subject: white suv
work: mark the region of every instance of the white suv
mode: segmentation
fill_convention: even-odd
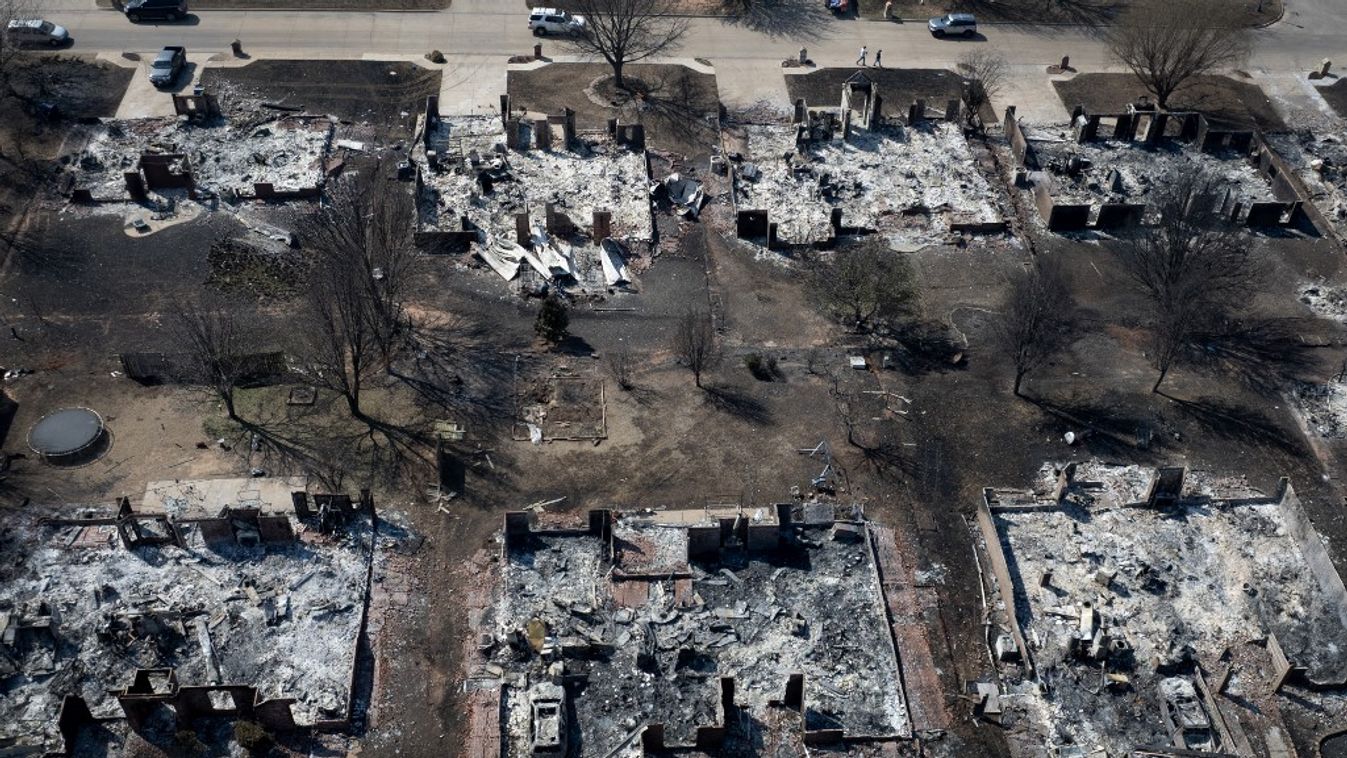
[[[529,20],[529,27],[535,36],[544,36],[548,34],[570,35],[582,33],[587,25],[583,16],[574,16],[563,10],[552,8],[533,8],[530,13]]]

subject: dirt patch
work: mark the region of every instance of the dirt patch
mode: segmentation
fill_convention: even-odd
[[[1221,76],[1203,76],[1195,79],[1172,96],[1170,106],[1171,111],[1199,111],[1221,126],[1252,127],[1267,131],[1285,131],[1286,125],[1260,87],[1253,83]],[[1064,105],[1070,110],[1081,104],[1091,113],[1120,113],[1146,93],[1145,88],[1133,74],[1114,74],[1098,73],[1080,75],[1053,83]]]
[[[789,98],[793,101],[803,98],[810,107],[836,107],[840,102],[843,83],[859,71],[876,83],[882,99],[882,112],[885,117],[906,117],[909,106],[917,99],[924,99],[929,107],[942,111],[948,100],[960,97],[964,80],[957,73],[944,69],[904,69],[843,67],[824,69],[806,74],[785,76]]]
[[[1340,79],[1331,85],[1318,88],[1318,92],[1340,117],[1347,118],[1347,79]]]
[[[1129,0],[1069,0],[1047,3],[1036,0],[1014,0],[1010,2],[995,2],[991,0],[893,0],[892,15],[897,18],[922,20],[949,12],[962,12],[973,13],[981,20],[1008,23],[1053,23],[1095,26],[1110,25],[1130,4]],[[1265,26],[1281,17],[1283,10],[1282,0],[1268,0],[1261,4],[1261,12],[1257,10],[1259,4],[1249,3],[1230,10],[1231,20],[1249,27]],[[886,0],[858,0],[859,16],[871,19],[883,19]]]
[[[207,68],[202,75],[202,84],[209,88],[221,88],[227,101],[230,93],[302,109],[306,113],[332,115],[390,138],[409,136],[426,97],[438,93],[442,74],[407,62],[316,60],[259,60],[239,68]]]
[[[713,74],[702,74],[680,65],[656,64],[638,64],[625,67],[624,76],[638,81],[637,93],[644,89],[645,97],[633,97],[627,92],[603,104],[602,96],[615,95],[609,66],[597,63],[573,64],[549,64],[538,69],[508,72],[508,90],[514,107],[542,113],[556,113],[566,106],[576,110],[577,126],[582,129],[605,129],[610,118],[619,118],[625,123],[639,122],[645,125],[647,145],[691,157],[707,155],[719,138],[714,124],[718,114],[718,92]],[[596,98],[589,97],[585,90],[593,90]]]

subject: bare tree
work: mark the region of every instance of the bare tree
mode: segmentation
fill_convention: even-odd
[[[695,386],[702,388],[701,379],[704,372],[714,366],[719,357],[712,322],[708,312],[690,309],[679,320],[674,335],[672,345],[673,351],[678,360],[693,373]]]
[[[969,123],[982,124],[982,110],[992,102],[1004,87],[1008,76],[1008,64],[1004,56],[995,50],[975,48],[962,56],[956,66],[965,79],[963,90],[963,100],[967,108],[966,118]]]
[[[1142,0],[1129,8],[1119,21],[1109,39],[1110,52],[1132,71],[1156,99],[1160,108],[1168,108],[1170,99],[1177,90],[1195,77],[1238,65],[1247,59],[1252,49],[1252,37],[1249,31],[1232,21],[1229,5],[1221,0],[1194,0],[1180,3],[1169,0]]]
[[[830,262],[820,261],[812,275],[814,292],[828,311],[842,322],[859,332],[880,331],[893,328],[903,318],[910,315],[915,298],[911,272],[905,258],[879,244],[868,243],[858,247],[849,247],[832,254]]]
[[[620,388],[624,390],[629,390],[634,386],[632,377],[635,370],[636,359],[631,352],[623,347],[606,353],[606,364],[609,372]]]
[[[1151,304],[1152,359],[1159,373],[1152,390],[1156,393],[1170,370],[1199,335],[1217,328],[1221,321],[1244,308],[1263,271],[1253,256],[1250,245],[1240,239],[1236,230],[1220,212],[1221,180],[1201,172],[1174,172],[1159,184],[1165,188],[1154,207],[1159,221],[1126,239],[1120,250],[1127,273]]]
[[[233,314],[224,309],[208,310],[196,304],[174,304],[171,314],[176,340],[188,359],[195,381],[215,395],[224,405],[228,418],[235,421],[241,421],[235,406],[235,391],[247,373],[245,340]]]
[[[1037,267],[1014,278],[1007,293],[998,327],[998,331],[1004,348],[1010,356],[1015,372],[1013,391],[1020,398],[1022,382],[1026,375],[1049,361],[1069,344],[1074,327],[1074,307],[1064,274],[1054,259],[1041,259]]]
[[[670,0],[576,0],[569,4],[572,10],[585,18],[586,23],[580,33],[571,38],[570,45],[583,54],[600,56],[612,67],[615,86],[621,89],[627,88],[623,74],[625,65],[675,51],[679,46],[687,27],[686,21],[671,15],[672,7]]]
[[[360,404],[361,392],[374,370],[379,357],[379,342],[372,327],[371,309],[366,290],[347,259],[333,256],[320,258],[306,292],[308,322],[305,326],[306,343],[304,353],[308,372],[316,382],[340,394],[346,401],[353,417],[366,418]]]
[[[366,418],[360,407],[360,394],[367,379],[382,365],[386,368],[405,344],[411,326],[404,305],[419,262],[411,237],[411,199],[398,185],[388,186],[377,168],[350,181],[329,187],[326,205],[305,224],[304,243],[315,251],[312,279],[306,291],[310,321],[306,351],[311,372],[318,381],[344,396],[353,415]]]

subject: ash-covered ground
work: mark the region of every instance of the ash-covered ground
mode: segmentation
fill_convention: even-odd
[[[1190,175],[1199,173],[1219,179],[1221,190],[1229,191],[1233,199],[1247,207],[1251,203],[1276,201],[1272,189],[1250,160],[1233,150],[1211,153],[1201,151],[1183,143],[1168,141],[1148,148],[1137,143],[1106,140],[1077,143],[1068,128],[1057,130],[1038,130],[1031,136],[1040,166],[1051,176],[1051,195],[1058,203],[1151,203],[1165,188],[1167,179],[1177,174]],[[1083,161],[1078,172],[1069,171],[1068,165],[1073,157]]]
[[[581,229],[589,228],[595,210],[612,211],[612,236],[629,241],[650,242],[653,232],[647,163],[644,151],[634,151],[588,133],[580,134],[575,145],[565,146],[558,133],[550,150],[505,150],[506,138],[500,118],[484,116],[447,116],[431,127],[430,140],[443,160],[463,158],[468,162],[465,167],[423,171],[424,186],[419,199],[419,227],[424,230],[458,230],[462,214],[488,235],[514,239],[516,213],[528,210],[533,222],[542,223],[545,204],[551,203]],[[478,170],[491,170],[497,177],[490,193],[484,193],[477,180]]]
[[[14,524],[5,549],[10,557],[0,577],[4,611],[27,617],[44,602],[57,616],[54,645],[38,636],[2,651],[18,670],[0,686],[0,738],[39,735],[54,739],[63,695],[81,694],[97,718],[123,716],[110,690],[130,686],[136,668],[175,668],[180,685],[235,684],[256,686],[262,698],[293,697],[296,722],[345,717],[366,584],[371,535],[367,525],[352,524],[345,533],[329,537],[309,532],[293,543],[246,547],[235,544],[204,544],[198,530],[187,527],[187,549],[170,545],[125,549],[112,525],[45,527],[32,521]]]
[[[739,209],[768,210],[771,220],[778,223],[778,239],[791,245],[826,241],[832,237],[831,216],[833,207],[843,208],[843,226],[890,232],[906,229],[924,238],[942,239],[948,235],[950,218],[987,224],[1002,219],[993,198],[996,194],[980,171],[960,128],[945,122],[926,121],[915,126],[883,127],[871,131],[855,128],[848,139],[811,142],[797,153],[794,124],[746,125],[749,160],[757,170],[739,171],[734,185]]]
[[[1296,534],[1298,501],[1289,493],[1284,504],[1259,495],[1240,483],[1190,473],[1178,504],[1165,508],[1142,507],[1155,472],[1134,466],[1081,464],[1060,505],[1040,494],[992,512],[1015,587],[1016,613],[1038,670],[1038,683],[1011,684],[1012,698],[1005,700],[1010,722],[1025,724],[1047,744],[1069,744],[1119,755],[1142,744],[1170,744],[1163,711],[1196,670],[1214,678],[1232,651],[1274,635],[1289,659],[1316,681],[1342,681],[1347,675],[1347,634],[1341,608],[1318,578]],[[1112,652],[1087,654],[1093,638]],[[1040,482],[1039,493],[1046,491],[1050,473]]]
[[[679,528],[650,522],[620,520],[614,530],[629,570],[669,570],[668,579],[615,579],[607,545],[596,535],[583,532],[528,534],[507,550],[492,629],[497,645],[491,658],[505,687],[503,715],[509,755],[529,755],[530,690],[540,682],[558,679],[567,682],[572,749],[586,755],[606,755],[648,724],[662,724],[667,745],[692,745],[699,727],[723,725],[721,679],[733,677],[735,706],[762,723],[770,722],[770,703],[784,701],[790,676],[804,674],[804,724],[809,730],[840,729],[849,737],[907,738],[911,731],[882,591],[864,527],[834,531],[826,526],[796,529],[778,549],[764,552],[725,548],[714,562],[686,561],[687,540],[673,533]],[[529,636],[541,637],[542,657],[523,643]]]

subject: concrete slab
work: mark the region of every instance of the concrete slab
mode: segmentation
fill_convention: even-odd
[[[440,112],[445,115],[495,114],[499,112],[499,97],[507,91],[507,67],[499,56],[489,55],[446,55],[447,63],[443,68],[443,74],[440,93]]]
[[[765,104],[784,110],[790,108],[790,100],[779,60],[726,59],[716,62],[717,85],[722,102],[729,108],[743,108]]]
[[[195,61],[189,50],[187,66],[173,87],[159,89],[149,82],[149,59],[153,56],[141,56],[147,59],[140,61],[115,115],[116,119],[126,119],[173,116],[175,113],[171,93],[191,92],[192,87],[199,79],[203,64]]]
[[[1046,72],[1046,67],[1041,65],[1014,65],[1009,67],[1009,73],[1002,91],[992,102],[999,120],[1004,114],[1005,106],[1014,105],[1020,118],[1031,125],[1059,124],[1066,123],[1070,116],[1052,84],[1052,79]]]

